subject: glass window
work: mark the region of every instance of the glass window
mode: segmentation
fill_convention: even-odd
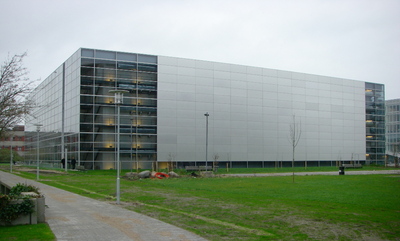
[[[88,76],[93,76],[94,74],[94,69],[92,68],[88,68],[82,67],[81,70],[81,75]]]
[[[116,59],[116,53],[114,52],[108,51],[96,50],[96,58],[111,59]]]
[[[140,71],[153,72],[157,72],[157,65],[143,64],[139,63],[138,66],[138,70]]]
[[[93,125],[91,124],[81,124],[80,127],[80,131],[83,132],[91,132],[93,129]]]
[[[157,86],[157,82],[149,81],[140,81],[139,84],[142,85],[153,86]]]
[[[144,55],[140,54],[138,56],[138,62],[151,63],[152,63],[156,64],[157,62],[157,56]]]
[[[136,79],[136,73],[138,72],[132,71],[127,71],[121,70],[117,70],[117,78],[128,79]]]
[[[94,57],[94,50],[88,49],[82,49],[81,51],[81,55],[84,57]]]
[[[83,104],[89,104],[93,103],[93,97],[91,96],[81,96],[80,98],[80,102]]]
[[[81,86],[81,94],[93,94],[93,87],[91,86]]]
[[[88,67],[94,67],[94,59],[84,58],[82,58],[81,61],[81,66]]]
[[[141,80],[146,80],[157,81],[157,74],[153,73],[147,73],[139,72],[138,75],[138,79]]]
[[[97,78],[96,79],[96,86],[115,86],[115,82],[110,80],[111,79]]]
[[[365,83],[365,87],[366,89],[370,89],[370,90],[374,89],[374,84],[370,83]]]
[[[113,69],[103,69],[97,68],[96,71],[96,77],[104,77],[108,79],[113,78],[115,78],[115,70]]]
[[[125,62],[119,62],[121,61],[117,62],[117,68],[120,69],[135,70],[137,70],[137,63]]]
[[[115,70],[116,66],[116,62],[115,61],[105,60],[100,60],[96,59],[95,63],[95,67],[108,68],[114,68]]]
[[[384,85],[380,84],[375,84],[375,88],[376,90],[380,90],[383,91],[384,89]]]
[[[133,61],[135,61],[136,63],[137,59],[137,55],[135,54],[128,53],[124,53],[118,52],[117,55],[117,60]]]
[[[93,83],[93,78],[89,77],[81,77],[81,85],[92,85]]]
[[[117,82],[120,83],[125,84],[129,84],[136,83],[136,80],[132,79],[117,79]]]
[[[134,84],[125,84],[119,83],[118,86],[118,88],[123,89],[132,90],[136,89],[136,85]]]

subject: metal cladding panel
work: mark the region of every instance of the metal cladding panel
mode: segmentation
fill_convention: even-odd
[[[159,56],[159,70],[158,155],[158,161],[164,160],[169,153],[176,153],[177,161],[186,161],[187,154],[184,150],[193,150],[192,145],[196,146],[194,156],[197,161],[205,161],[206,129],[206,120],[204,114],[209,113],[208,161],[214,155],[219,154],[219,161],[272,161],[279,160],[288,161],[292,159],[291,145],[288,140],[293,117],[301,125],[302,135],[296,150],[296,159],[316,161],[349,160],[356,154],[362,160],[365,155],[365,141],[364,82],[261,68]],[[181,141],[171,144],[169,140],[195,140],[193,141]]]

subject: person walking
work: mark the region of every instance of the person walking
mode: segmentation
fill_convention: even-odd
[[[72,156],[71,164],[71,168],[74,169],[75,169],[76,161],[77,160],[73,157]]]
[[[61,162],[63,167],[64,170],[65,168],[65,158],[62,158]]]

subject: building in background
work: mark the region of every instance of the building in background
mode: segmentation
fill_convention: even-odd
[[[400,156],[400,99],[395,99],[391,100],[387,100],[386,103],[386,149],[388,157],[388,162],[393,162],[397,161]]]
[[[18,153],[21,157],[24,156],[25,146],[25,137],[24,126],[22,125],[17,125],[11,130],[7,132],[6,137],[0,139],[0,149],[8,149],[12,148],[12,150]]]
[[[382,164],[382,162],[385,158],[385,149],[386,145],[385,130],[385,106],[384,85],[380,84],[370,83],[365,83],[365,95],[366,131],[366,163],[369,164],[369,163]]]
[[[209,165],[213,162],[219,162],[219,166],[244,167],[263,167],[292,166],[292,148],[289,139],[293,118],[301,130],[301,136],[295,154],[296,166],[337,165],[344,162],[383,163],[385,156],[385,117],[384,86],[381,84],[279,70],[198,60],[82,48],[77,51],[36,88],[29,97],[39,106],[26,124],[27,148],[30,154],[25,158],[35,160],[36,124],[42,124],[40,135],[40,157],[43,162],[58,163],[64,155],[69,159],[75,157],[80,165],[84,165],[88,168],[103,169],[115,168],[116,152],[116,105],[111,90],[120,89],[128,90],[121,105],[120,138],[122,168],[148,168],[154,165],[165,167],[168,163],[180,166],[191,165]]]

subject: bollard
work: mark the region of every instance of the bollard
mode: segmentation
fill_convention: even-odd
[[[344,166],[340,166],[339,169],[339,175],[345,175],[345,169],[344,171],[345,167]]]

